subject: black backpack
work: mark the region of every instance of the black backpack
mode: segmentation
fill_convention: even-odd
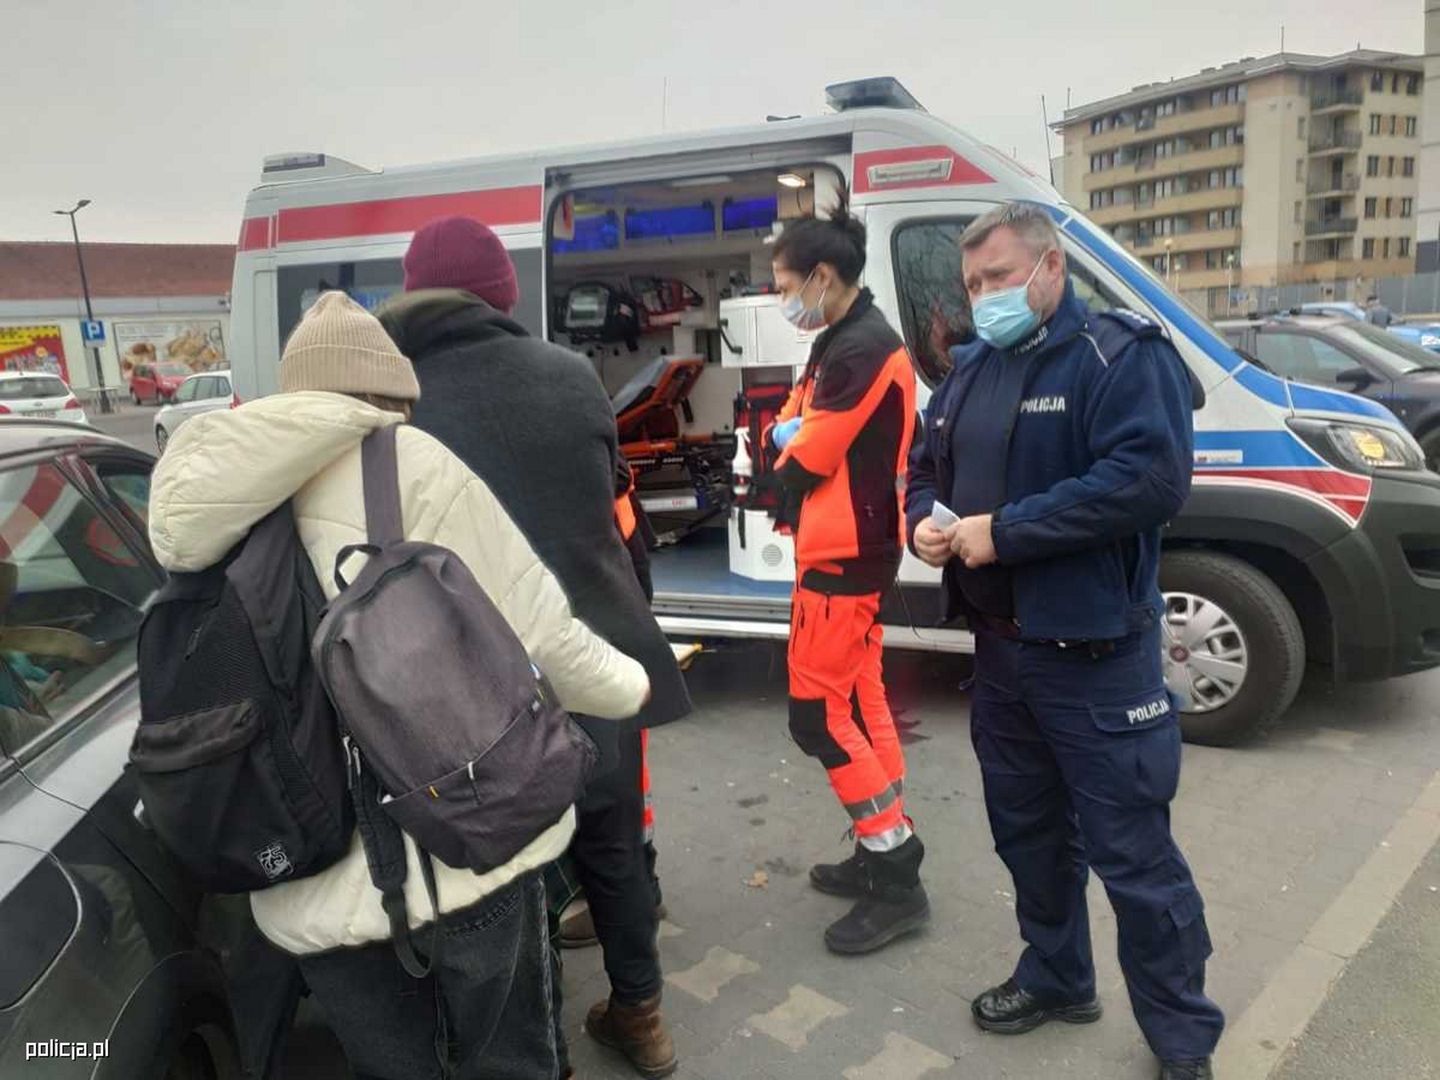
[[[174,574],[152,604],[137,639],[142,716],[130,752],[147,818],[162,841],[207,892],[246,893],[315,873],[338,861],[348,850],[355,823],[335,711],[310,661],[311,643],[326,601],[297,534],[291,505],[287,503],[260,521],[220,563],[199,572]]]

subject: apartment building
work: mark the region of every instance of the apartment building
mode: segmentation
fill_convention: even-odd
[[[1420,153],[1417,225],[1417,271],[1423,273],[1440,272],[1440,0],[1426,0],[1425,29],[1425,79],[1421,127],[1422,133],[1422,148]]]
[[[1416,56],[1359,50],[1330,58],[1288,53],[1233,63],[1068,110],[1057,127],[1063,135],[1063,174],[1056,175],[1065,196],[1183,292],[1222,314],[1247,286],[1273,286],[1304,282],[1343,282],[1350,293],[1377,278],[1414,272],[1424,60]]]

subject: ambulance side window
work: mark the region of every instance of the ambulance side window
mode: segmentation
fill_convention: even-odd
[[[372,311],[403,289],[403,269],[399,258],[280,267],[277,274],[277,309],[279,328],[279,340],[282,346],[302,316],[324,291],[343,290],[365,308]]]
[[[958,241],[971,218],[928,219],[905,224],[895,230],[893,259],[903,334],[923,377],[933,385],[943,379],[950,367],[949,349],[973,339],[973,326],[968,298],[962,284],[962,259]],[[1124,305],[1090,271],[1071,258],[1069,267],[1076,294],[1093,313],[1102,313]]]
[[[1074,289],[1078,298],[1087,305],[1092,314],[1100,314],[1122,306],[1116,296],[1103,286],[1090,271],[1071,258],[1069,262],[1069,268]]]
[[[900,226],[894,234],[892,260],[895,270],[902,333],[924,379],[933,386],[942,380],[950,369],[949,348],[974,338],[969,302],[962,284],[961,257],[958,240],[972,218],[965,218],[920,220]]]
[[[323,291],[342,290],[371,312],[403,289],[404,274],[401,259],[376,259],[360,261],[325,263],[280,268],[277,275],[277,306],[280,342],[282,347],[301,317]],[[509,249],[519,285],[520,299],[514,317],[531,335],[540,336],[542,332],[541,250],[537,248]]]

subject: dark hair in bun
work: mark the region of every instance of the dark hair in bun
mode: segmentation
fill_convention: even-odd
[[[772,247],[772,260],[795,273],[808,276],[821,262],[833,266],[845,284],[852,285],[858,281],[866,263],[866,230],[864,224],[850,212],[848,194],[842,187],[836,204],[827,218],[809,216],[787,224]]]

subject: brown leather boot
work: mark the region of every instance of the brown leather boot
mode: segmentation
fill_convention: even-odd
[[[597,1003],[588,1013],[585,1024],[586,1031],[595,1041],[624,1055],[640,1075],[650,1080],[671,1076],[679,1066],[674,1046],[660,1010],[661,999],[659,994],[635,1006],[622,1005],[611,999]]]

